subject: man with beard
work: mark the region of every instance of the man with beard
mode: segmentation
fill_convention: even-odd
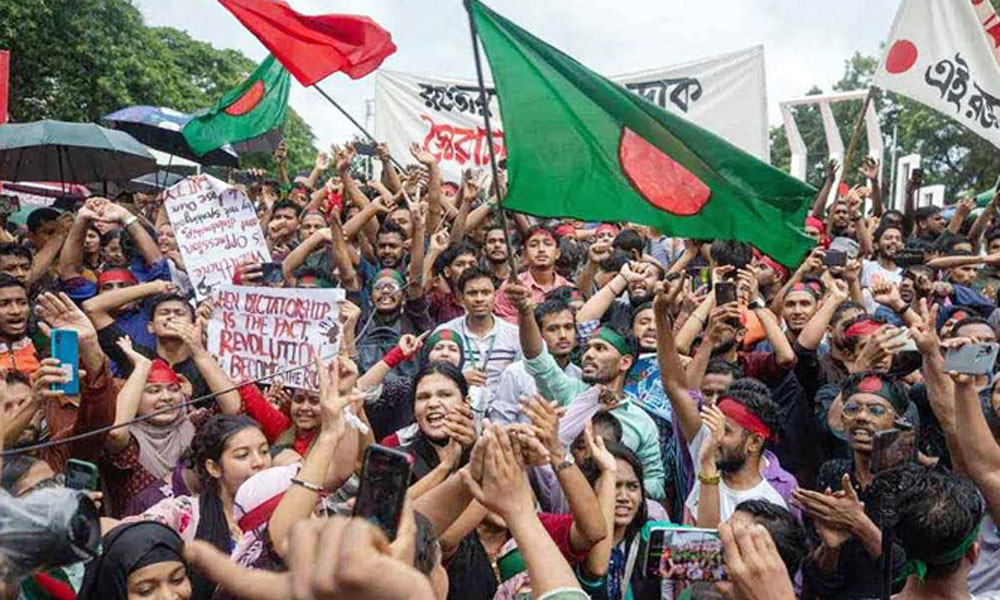
[[[876,308],[876,303],[870,291],[872,284],[878,280],[886,281],[897,285],[901,282],[903,269],[896,264],[894,259],[899,250],[903,248],[903,233],[901,229],[892,225],[883,225],[877,229],[874,235],[876,250],[876,260],[863,260],[860,281],[863,291],[866,311],[873,313]]]
[[[529,290],[532,303],[543,303],[546,293],[554,289],[570,284],[570,282],[556,272],[556,262],[559,257],[558,243],[553,233],[544,227],[535,226],[526,233],[524,244],[525,259],[528,269],[517,277],[518,283]],[[509,322],[517,324],[517,309],[507,296],[506,290],[510,281],[501,287],[497,295],[496,315]]]
[[[947,223],[939,207],[933,206],[918,207],[914,212],[914,227],[913,237],[929,242],[935,242],[945,230]]]
[[[370,301],[372,314],[363,316],[362,322],[367,323],[372,319],[362,337],[355,343],[360,357],[360,369],[363,373],[373,366],[398,344],[401,336],[408,334],[418,335],[433,328],[434,324],[427,312],[428,308],[426,298],[422,293],[419,283],[407,286],[402,275],[391,269],[386,269],[379,273],[371,289]],[[399,370],[403,375],[411,376],[416,374],[417,366],[412,360],[399,365]],[[416,269],[411,269],[412,276]],[[406,289],[404,302],[404,288]]]
[[[0,339],[0,373],[15,370],[31,375],[39,368],[39,361],[35,345],[28,336],[29,311],[29,302],[26,288],[21,282],[7,274],[0,273]]]
[[[782,307],[782,317],[786,325],[786,335],[790,342],[794,343],[802,330],[818,309],[820,300],[823,296],[824,290],[822,282],[814,278],[805,278],[802,282],[793,284],[785,295]]]
[[[560,300],[547,300],[534,309],[534,319],[538,323],[546,348],[566,375],[574,379],[581,379],[581,369],[571,362],[571,355],[576,347],[577,337],[574,314],[567,304]],[[511,364],[501,373],[494,400],[487,415],[493,424],[506,424],[518,421],[526,422],[520,411],[521,399],[538,393],[534,378],[527,373],[524,359]]]
[[[545,348],[545,341],[534,318],[529,289],[513,283],[508,289],[508,295],[520,313],[519,328],[520,343],[525,359],[526,370],[534,379],[540,394],[548,400],[564,407],[578,402],[584,405],[597,403],[597,410],[609,412],[622,424],[624,444],[636,453],[642,463],[644,472],[644,486],[651,498],[660,499],[664,497],[664,475],[658,430],[655,423],[624,390],[625,378],[634,363],[636,355],[635,341],[608,326],[598,329],[588,342],[583,356],[581,381],[574,379],[565,374],[555,359]]]
[[[749,500],[764,500],[785,508],[790,508],[791,492],[798,486],[795,478],[779,468],[777,457],[765,451],[765,442],[775,439],[778,426],[777,409],[766,386],[754,379],[741,379],[733,382],[715,406],[703,409],[700,425],[689,446],[697,480],[686,500],[684,522],[706,528],[714,528],[731,517],[740,503]],[[689,395],[685,401],[693,408]]]
[[[618,273],[587,301],[577,314],[577,320],[583,332],[593,331],[602,322],[620,330],[626,331],[632,329],[632,317],[636,309],[652,299],[655,286],[663,277],[662,267],[654,261],[631,261],[622,265]],[[626,297],[620,297],[627,292]]]
[[[829,460],[820,469],[816,486],[819,491],[800,489],[793,493],[794,499],[812,519],[821,543],[807,560],[803,570],[806,587],[826,599],[868,598],[877,597],[880,592],[880,559],[882,552],[882,533],[868,513],[877,514],[882,496],[873,484],[875,477],[870,468],[873,447],[876,433],[892,429],[897,420],[907,412],[909,400],[903,388],[888,375],[872,372],[861,372],[853,375],[842,386],[841,420],[851,453],[850,458]],[[893,580],[904,557],[902,551],[893,551]]]
[[[504,281],[510,278],[511,272],[508,257],[508,251],[503,228],[498,223],[486,230],[484,247],[485,249],[484,255],[489,269],[498,281]]]

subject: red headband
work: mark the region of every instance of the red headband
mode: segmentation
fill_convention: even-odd
[[[108,283],[122,282],[134,285],[138,283],[136,278],[129,269],[122,268],[114,268],[103,271],[98,278],[98,287]]]
[[[759,260],[770,268],[784,279],[787,279],[789,275],[789,270],[769,256],[763,255]]]
[[[180,380],[174,371],[166,362],[158,358],[152,361],[151,368],[146,383],[149,384],[180,384]]]
[[[568,224],[564,224],[555,228],[555,234],[560,237],[565,237],[565,236],[574,234],[575,230],[574,226]]]
[[[872,334],[881,328],[883,324],[876,321],[866,319],[859,321],[848,327],[845,331],[845,337],[853,337]]]
[[[727,417],[731,419],[746,430],[759,435],[766,439],[771,439],[773,434],[768,426],[755,415],[743,404],[729,397],[724,397],[716,404],[720,411]]]
[[[596,228],[595,233],[599,233],[603,230],[610,230],[617,233],[618,229],[615,225],[609,223],[605,223],[600,225]]]

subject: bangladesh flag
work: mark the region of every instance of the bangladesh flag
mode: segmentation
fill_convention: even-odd
[[[248,78],[237,87],[225,94],[213,108],[200,111],[181,130],[189,146],[199,156],[226,144],[248,140],[262,135],[282,125],[285,119],[290,87],[290,74],[273,55],[269,55]]]
[[[699,239],[728,239],[748,241],[786,266],[798,265],[815,242],[804,234],[804,219],[817,190],[744,152],[719,137],[659,107],[599,75],[474,0],[470,7],[490,64],[500,102],[509,170],[509,188],[504,207],[543,217],[569,217],[601,221],[628,221],[654,226],[666,234]]]

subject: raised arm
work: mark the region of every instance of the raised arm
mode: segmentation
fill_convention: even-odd
[[[348,245],[347,238],[343,230],[340,216],[335,210],[329,219],[331,235],[331,245],[330,250],[332,259],[333,268],[337,270],[341,287],[348,291],[360,291],[361,283],[352,259]]]
[[[77,276],[82,272],[84,253],[83,249],[86,232],[88,227],[93,220],[97,219],[98,215],[91,209],[94,204],[94,198],[89,200],[79,209],[59,253],[57,268],[60,278],[67,279]]]
[[[82,306],[84,311],[98,329],[102,329],[110,325],[114,321],[110,315],[111,311],[132,302],[154,295],[171,293],[176,289],[173,283],[160,280],[155,280],[101,293],[85,301]]]
[[[949,373],[954,383],[956,402],[957,439],[966,472],[980,490],[987,503],[989,511],[994,520],[1000,519],[1000,448],[985,419],[972,375],[953,373]]]
[[[139,218],[120,205],[109,202],[103,209],[102,218],[119,222],[123,228],[128,232],[136,248],[143,258],[147,265],[152,265],[162,260],[163,255],[155,241],[142,224]]]
[[[868,157],[863,160],[859,170],[860,175],[866,179],[869,183],[871,192],[870,198],[872,202],[872,215],[880,218],[884,211],[882,199],[881,186],[879,181],[881,170],[880,161]]]
[[[839,165],[835,159],[830,159],[826,164],[826,168],[824,182],[814,201],[810,214],[815,217],[822,219],[824,215],[826,203],[836,175]]]
[[[632,281],[641,280],[644,276],[646,269],[651,267],[642,263],[625,263],[619,273],[596,293],[590,297],[577,314],[577,319],[580,323],[601,319],[614,302],[616,298],[624,292]]]
[[[410,259],[408,267],[408,277],[407,298],[412,299],[419,298],[424,295],[423,266],[425,255],[425,244],[428,203],[420,201],[419,195],[415,200],[407,203],[410,211],[413,224],[413,232],[410,250]]]
[[[399,192],[402,188],[402,183],[398,172],[392,162],[391,156],[385,143],[379,143],[376,147],[376,154],[381,162],[382,170],[381,179],[385,186],[393,193]]]
[[[685,279],[681,278],[679,284],[676,280],[666,291],[660,290],[655,297],[653,306],[657,327],[657,356],[663,385],[682,431],[688,440],[693,439],[701,425],[701,420],[696,402],[690,393],[685,371],[681,363],[675,342],[671,320],[669,316],[669,308]]]
[[[332,234],[329,228],[324,228],[314,232],[288,254],[282,262],[282,273],[286,287],[292,287],[294,284],[294,271],[300,267],[315,250],[324,246],[332,241]]]
[[[177,321],[170,321],[166,326],[183,339],[199,372],[202,376],[211,392],[215,395],[215,399],[219,406],[220,412],[230,415],[240,414],[241,402],[237,387],[211,354],[206,349],[203,343],[203,335],[205,328],[205,321],[199,318],[192,324],[183,324]]]
[[[822,341],[834,313],[839,306],[848,299],[847,286],[842,281],[833,279],[826,273],[823,279],[826,286],[826,293],[819,307],[800,333],[796,341],[803,348],[807,350],[815,350]]]
[[[523,354],[526,360],[533,359],[540,355],[545,348],[545,343],[541,333],[540,327],[535,318],[533,307],[530,301],[530,292],[523,286],[517,283],[509,283],[506,289],[507,296],[513,306],[518,310],[519,318],[519,337]]]
[[[120,425],[131,420],[136,416],[145,384],[151,369],[152,361],[134,350],[131,339],[126,336],[118,340],[117,344],[132,363],[133,367],[132,372],[118,393],[114,425]],[[128,446],[130,435],[128,427],[119,427],[108,432],[106,443],[106,450],[112,454],[120,453]]]

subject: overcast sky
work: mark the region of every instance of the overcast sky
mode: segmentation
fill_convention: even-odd
[[[780,124],[778,101],[801,95],[814,84],[826,89],[842,75],[844,60],[856,51],[875,55],[888,32],[899,0],[487,0],[493,9],[599,72],[609,74],[656,68],[761,44],[765,47],[770,124]],[[460,0],[291,0],[290,5],[304,14],[367,14],[390,31],[399,50],[382,64],[389,69],[427,75],[474,78],[474,69],[466,15]],[[175,27],[217,47],[239,49],[254,60],[262,60],[268,51],[216,0],[134,0],[150,25]],[[354,128],[314,90],[304,88],[292,79],[291,105],[311,125],[321,147],[353,136]],[[357,81],[336,73],[319,84],[361,122],[365,117],[365,101],[374,98],[374,75]]]

